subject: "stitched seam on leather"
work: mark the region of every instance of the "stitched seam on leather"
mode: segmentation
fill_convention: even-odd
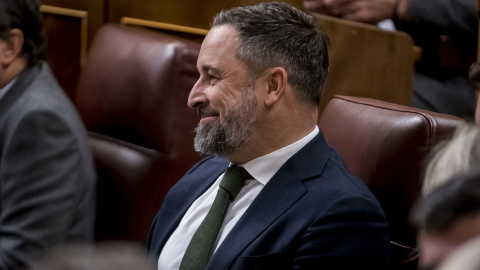
[[[399,108],[390,108],[384,107],[370,103],[368,100],[364,100],[364,102],[361,102],[350,99],[348,97],[342,96],[335,96],[330,99],[332,100],[336,98],[337,98],[347,102],[363,105],[377,108],[400,112],[403,112],[410,113],[422,116],[429,124],[429,136],[427,157],[429,157],[431,153],[431,150],[433,143],[436,139],[436,127],[435,122],[427,113],[416,111],[408,110],[406,107],[405,109]],[[403,105],[394,104],[397,106],[401,106]]]

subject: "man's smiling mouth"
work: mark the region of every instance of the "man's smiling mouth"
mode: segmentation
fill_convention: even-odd
[[[220,116],[220,114],[218,111],[206,108],[199,108],[197,111],[201,118],[200,122],[207,122],[212,121]]]

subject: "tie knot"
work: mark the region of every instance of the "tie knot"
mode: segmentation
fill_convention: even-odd
[[[240,190],[243,186],[246,179],[249,179],[253,177],[241,166],[232,165],[231,167],[227,168],[227,169],[224,175],[220,184],[220,188],[222,188],[227,191],[230,195],[232,200],[237,196]]]

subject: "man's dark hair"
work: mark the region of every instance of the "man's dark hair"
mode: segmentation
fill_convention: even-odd
[[[9,31],[16,28],[22,30],[24,37],[24,42],[22,50],[22,55],[26,57],[28,65],[33,65],[41,59],[41,55],[45,45],[45,39],[43,31],[43,19],[40,10],[40,4],[38,0],[0,0],[0,39],[8,39]]]
[[[412,221],[417,228],[431,231],[442,232],[447,231],[460,221],[465,218],[473,217],[480,214],[480,169],[476,168],[464,173],[453,177],[444,184],[438,187],[419,200],[412,212]]]
[[[315,104],[319,103],[328,71],[328,52],[327,48],[328,38],[322,29],[311,16],[285,3],[275,2],[266,2],[251,6],[238,7],[223,11],[216,15],[211,26],[231,25],[238,31],[240,42],[235,56],[247,65],[249,75],[255,79],[268,69],[275,67],[281,67],[285,69],[288,75],[288,81],[296,91],[297,98]]]

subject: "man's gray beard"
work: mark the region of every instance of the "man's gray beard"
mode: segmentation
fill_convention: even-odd
[[[257,103],[255,97],[255,93],[253,88],[248,88],[242,96],[241,100],[236,107],[227,113],[222,124],[219,119],[209,123],[203,124],[200,123],[195,130],[196,134],[194,141],[194,147],[197,152],[207,155],[216,155],[224,157],[231,155],[239,148],[244,145],[249,141],[254,130],[254,123],[256,120],[256,111]]]

